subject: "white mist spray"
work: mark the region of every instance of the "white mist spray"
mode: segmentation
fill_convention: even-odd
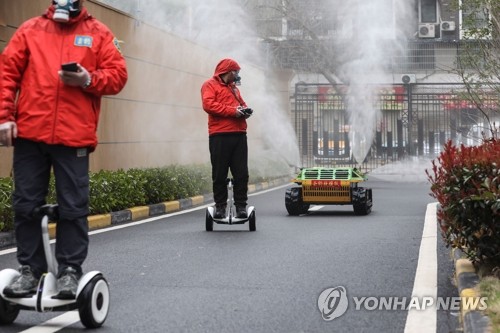
[[[345,61],[339,71],[339,75],[345,83],[349,85],[347,100],[348,115],[351,128],[350,135],[352,153],[357,163],[362,163],[368,154],[373,141],[377,120],[380,116],[380,111],[376,107],[376,102],[380,88],[377,84],[391,81],[390,65],[391,51],[395,49],[398,32],[399,28],[396,23],[396,15],[403,15],[409,11],[401,2],[405,2],[407,7],[411,6],[411,1],[387,0],[349,0],[336,3],[337,16],[344,26],[348,26],[352,34],[336,41],[338,51],[344,53],[338,56]]]
[[[283,102],[283,92],[287,95],[284,100],[288,100],[288,93],[281,88],[273,86],[274,79],[265,76],[273,75],[273,71],[266,71],[264,76],[258,73],[263,73],[264,62],[253,24],[252,18],[238,0],[150,0],[146,2],[138,0],[101,0],[104,2],[130,13],[142,21],[156,26],[212,50],[222,58],[230,57],[236,60],[241,66],[242,85],[240,89],[243,97],[249,106],[255,110],[254,114],[248,121],[250,150],[252,143],[252,135],[264,142],[264,149],[258,152],[259,157],[266,158],[270,160],[282,160],[291,165],[299,165],[299,152],[294,130],[291,125],[288,113],[289,105]],[[252,154],[251,158],[255,158],[257,154]],[[191,88],[199,90],[200,86]],[[213,63],[214,69],[217,63]],[[276,96],[281,95],[281,99]]]

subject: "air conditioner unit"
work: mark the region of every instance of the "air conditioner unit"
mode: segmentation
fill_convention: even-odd
[[[303,30],[301,29],[289,29],[287,33],[289,37],[290,36],[302,36],[303,34]]]
[[[435,38],[436,34],[435,33],[435,24],[431,23],[420,23],[418,27],[418,34],[419,38]]]
[[[414,74],[405,74],[401,75],[401,82],[403,82],[405,84],[416,83],[416,75]]]
[[[303,81],[300,81],[296,83],[295,88],[296,86],[296,91],[297,93],[312,94],[317,94],[318,92],[318,87],[307,83]]]
[[[455,22],[453,21],[444,21],[440,23],[440,27],[441,31],[454,31],[455,29]]]

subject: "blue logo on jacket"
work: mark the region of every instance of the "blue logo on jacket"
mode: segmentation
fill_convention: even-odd
[[[74,44],[75,46],[88,47],[92,47],[93,38],[91,36],[87,36],[77,35],[75,38]]]

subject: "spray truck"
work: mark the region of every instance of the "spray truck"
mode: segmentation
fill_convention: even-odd
[[[371,212],[372,206],[372,189],[359,186],[360,183],[367,180],[367,176],[357,169],[350,167],[327,168],[319,167],[312,167],[310,168],[302,168],[292,182],[298,185],[287,189],[285,195],[285,206],[290,216],[296,216],[308,213],[311,204],[326,205],[352,205],[354,210],[354,215],[367,215]]]

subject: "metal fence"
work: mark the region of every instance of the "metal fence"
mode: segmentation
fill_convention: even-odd
[[[353,137],[358,129],[350,124],[350,110],[347,93],[348,87],[339,85],[305,84],[296,84],[292,115],[298,141],[302,167],[347,165],[355,166],[365,171],[369,171],[381,165],[402,159],[408,156],[419,156],[434,158],[441,152],[444,144],[449,140],[456,144],[474,145],[480,143],[484,133],[489,134],[489,127],[492,122],[499,124],[500,114],[498,110],[499,102],[498,90],[489,90],[485,88],[479,97],[480,103],[470,103],[464,84],[419,84],[366,86],[362,89],[374,91],[373,107],[377,114],[373,126],[373,139],[364,162],[360,163],[353,158]]]

